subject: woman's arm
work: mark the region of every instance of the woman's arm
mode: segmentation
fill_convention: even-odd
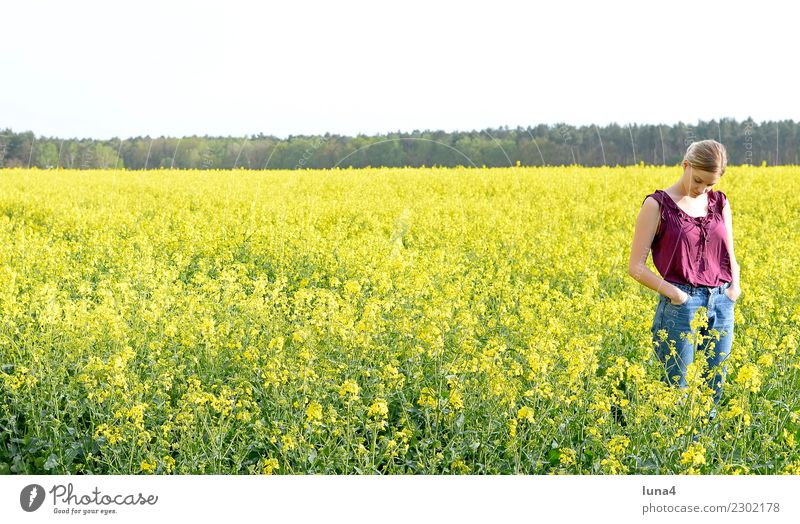
[[[740,269],[738,263],[735,258],[734,252],[732,215],[729,203],[726,200],[726,204],[723,210],[723,216],[727,234],[727,240],[728,250],[731,266],[732,280],[729,288],[729,298],[736,300],[741,293],[740,282]]]
[[[660,219],[659,203],[649,196],[643,204],[637,217],[633,239],[630,253],[628,273],[637,281],[649,288],[669,298],[673,303],[685,301],[684,292],[654,273],[645,265],[650,252],[653,239],[657,230]]]

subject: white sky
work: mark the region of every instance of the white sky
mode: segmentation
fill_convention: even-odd
[[[371,134],[419,129],[468,130],[505,125],[570,124],[689,123],[726,117],[800,120],[797,84],[791,73],[797,68],[796,15],[788,1],[711,2],[672,0],[655,7],[643,0],[514,2],[495,0],[447,3],[430,0],[405,0],[393,2],[284,0],[279,2],[220,1],[213,3],[139,0],[126,2],[25,0],[5,3],[0,10],[0,127],[47,136],[109,138],[113,137],[274,134]]]

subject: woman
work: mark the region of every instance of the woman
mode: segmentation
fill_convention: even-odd
[[[645,198],[637,218],[630,256],[629,273],[634,279],[661,294],[651,329],[656,354],[665,367],[664,381],[685,389],[687,366],[694,361],[695,343],[680,334],[693,332],[690,324],[700,306],[707,308],[708,324],[695,331],[714,343],[712,348],[705,345],[708,370],[705,379],[714,391],[715,408],[722,394],[722,384],[727,370],[723,363],[730,353],[734,328],[734,306],[740,295],[739,267],[734,256],[731,211],[725,193],[711,189],[724,173],[727,163],[726,147],[713,140],[702,140],[689,145],[682,163],[684,175],[666,190],[657,190]],[[653,262],[661,277],[649,270],[645,262],[652,248]],[[708,417],[712,420],[717,412],[714,407]],[[722,336],[711,336],[710,329],[714,329]]]

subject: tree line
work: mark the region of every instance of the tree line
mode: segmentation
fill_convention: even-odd
[[[775,165],[800,164],[800,124],[789,120],[756,123],[752,120],[719,119],[695,124],[638,125],[575,126],[564,124],[492,129],[464,132],[425,131],[397,132],[371,136],[304,135],[281,138],[261,134],[242,137],[138,137],[123,139],[70,139],[36,136],[31,132],[0,131],[0,167],[21,167],[85,169],[107,168],[144,169],[174,168],[179,169],[275,169],[388,167],[457,166],[479,167],[572,165],[597,166],[645,164],[656,165],[675,165],[681,161],[687,146],[693,141],[712,138],[726,145],[730,165]]]

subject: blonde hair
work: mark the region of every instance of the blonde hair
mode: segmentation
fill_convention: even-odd
[[[693,168],[722,176],[724,174],[727,164],[727,154],[725,146],[715,140],[709,139],[700,141],[692,142],[689,146],[684,157]]]

